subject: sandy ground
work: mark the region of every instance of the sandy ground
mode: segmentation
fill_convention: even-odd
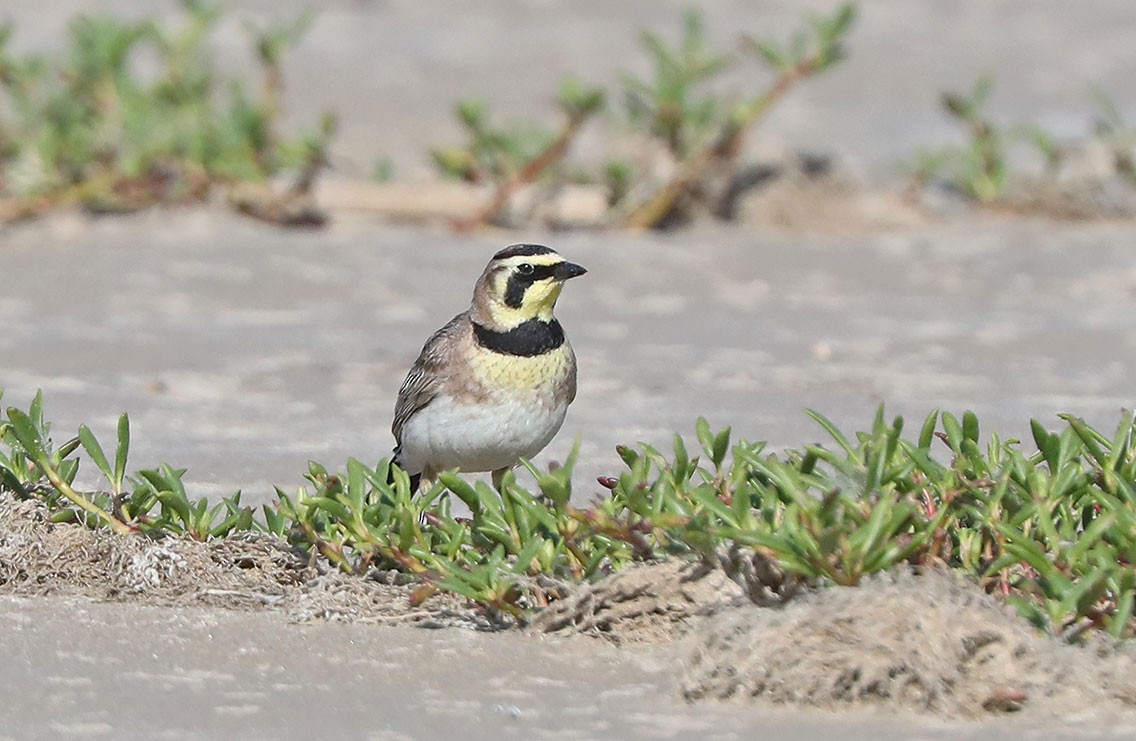
[[[274,484],[296,486],[309,457],[335,466],[351,454],[372,462],[389,450],[389,416],[398,383],[428,333],[466,305],[472,280],[490,254],[508,241],[545,241],[591,270],[567,289],[558,312],[581,359],[581,390],[563,431],[540,459],[563,458],[577,435],[582,439],[577,496],[594,493],[593,476],[617,468],[612,444],[639,439],[661,444],[702,414],[748,438],[789,446],[820,437],[800,410],[815,407],[846,427],[865,425],[881,400],[894,412],[919,418],[933,407],[976,410],[988,431],[1026,435],[1031,415],[1056,426],[1058,411],[1079,414],[1107,429],[1131,400],[1136,338],[1131,319],[1136,289],[1136,227],[1129,223],[1076,224],[969,216],[902,230],[824,236],[702,226],[666,235],[490,233],[469,235],[341,221],[325,232],[283,232],[222,213],[199,209],[96,221],[67,215],[0,231],[0,376],[5,404],[23,405],[42,387],[61,438],[83,421],[107,438],[120,411],[132,414],[135,465],[185,465],[193,492],[215,496],[241,488],[252,501],[266,501]],[[1020,717],[976,724],[900,715],[833,715],[758,705],[682,702],[674,647],[620,649],[584,636],[543,638],[362,623],[296,623],[286,614],[203,605],[153,606],[68,595],[0,597],[0,737],[248,737],[428,738],[442,735],[585,738],[692,737],[996,738],[1130,736],[1129,723],[1086,711],[1052,722]],[[634,37],[640,25],[671,29],[681,3],[505,2],[482,4],[343,1],[326,3],[288,70],[291,115],[302,122],[329,104],[344,114],[335,162],[340,176],[366,175],[375,156],[391,155],[400,176],[420,176],[425,147],[457,138],[448,107],[459,96],[484,93],[506,113],[533,115],[566,70],[606,82],[642,62]],[[758,148],[832,150],[854,174],[894,183],[897,162],[952,135],[935,102],[941,89],[966,87],[979,71],[994,70],[1000,79],[994,110],[1014,120],[1036,119],[1068,137],[1088,130],[1088,88],[1099,84],[1133,118],[1136,15],[1126,0],[950,3],[866,2],[848,65],[797,94],[774,115]],[[28,4],[0,0],[0,15],[17,22],[16,48],[55,47],[69,12],[77,7],[137,12],[152,5],[131,0]],[[782,28],[805,4],[724,2],[703,3],[716,38],[731,39],[739,29]],[[232,70],[248,65],[235,21],[221,34],[218,58]],[[250,14],[290,13],[299,3],[238,2]]]
[[[588,638],[523,639],[513,635],[356,624],[286,624],[277,615],[202,608],[166,608],[54,598],[23,599],[0,596],[4,662],[0,680],[7,701],[0,708],[1,738],[323,738],[424,739],[445,737],[582,739],[671,738],[742,739],[759,732],[773,738],[895,739],[1121,737],[1132,728],[1090,721],[1091,727],[1054,734],[1051,725],[1001,723],[974,724],[863,713],[824,714],[819,712],[708,703],[693,706],[674,699],[673,663],[650,651],[627,652]]]

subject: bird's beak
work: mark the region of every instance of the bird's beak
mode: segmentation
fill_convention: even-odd
[[[558,280],[563,281],[583,275],[588,271],[585,268],[577,264],[566,262],[562,262],[555,266],[553,273],[554,277]]]

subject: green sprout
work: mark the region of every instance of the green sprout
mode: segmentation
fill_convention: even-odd
[[[684,38],[679,48],[671,51],[654,36],[646,39],[656,65],[655,86],[632,82],[629,94],[631,120],[643,119],[643,111],[653,111],[651,130],[663,135],[676,162],[676,173],[630,209],[623,218],[624,225],[633,228],[659,227],[680,218],[683,201],[705,190],[706,181],[716,173],[734,168],[749,132],[767,115],[770,109],[801,82],[831,69],[846,56],[844,43],[856,16],[855,5],[845,3],[828,16],[809,15],[806,30],[798,32],[784,46],[769,40],[746,39],[746,48],[774,74],[772,82],[755,95],[730,103],[696,95],[694,88],[711,80],[726,67],[727,57],[710,55],[705,48],[701,23],[693,13],[686,16]],[[654,97],[648,102],[644,97],[648,91]]]
[[[981,76],[968,94],[947,93],[942,96],[942,106],[947,113],[964,127],[968,138],[967,144],[960,148],[950,148],[921,154],[915,168],[917,182],[923,183],[935,176],[941,176],[957,191],[982,204],[992,204],[1004,198],[1011,183],[1010,150],[1014,144],[1026,143],[1040,153],[1051,172],[1060,162],[1060,152],[1049,135],[1038,127],[1026,124],[1003,128],[992,121],[985,111],[993,86],[993,77]]]
[[[208,50],[211,35],[222,16],[219,6],[199,0],[183,0],[180,25],[165,25],[152,20],[129,22],[106,16],[79,16],[69,23],[65,51],[57,55],[16,55],[7,50],[13,27],[0,28],[0,221],[24,218],[74,204],[95,212],[131,211],[162,203],[203,202],[214,189],[229,189],[245,183],[261,183],[286,172],[297,171],[297,191],[306,193],[315,170],[326,162],[327,141],[335,130],[324,122],[316,136],[296,140],[278,132],[282,58],[310,25],[307,15],[282,27],[254,30],[252,42],[264,78],[258,100],[254,100],[239,82],[220,79]],[[156,75],[141,77],[132,62],[142,54],[157,57]]]

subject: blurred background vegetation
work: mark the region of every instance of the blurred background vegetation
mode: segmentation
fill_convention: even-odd
[[[357,111],[325,111],[300,126],[283,124],[286,61],[311,28],[315,16],[304,11],[275,21],[249,21],[246,14],[210,0],[184,0],[152,16],[81,13],[69,20],[59,49],[40,52],[14,52],[17,20],[0,25],[0,223],[76,206],[95,213],[130,211],[158,204],[203,203],[219,198],[250,215],[284,225],[320,225],[328,218],[311,194],[317,175],[335,162],[331,152],[340,117]],[[595,205],[587,225],[631,228],[676,226],[701,218],[734,219],[739,198],[785,168],[753,161],[755,132],[777,106],[803,83],[840,65],[856,48],[857,6],[847,2],[824,11],[800,10],[796,19],[755,31],[738,27],[726,43],[706,31],[713,4],[661,18],[639,33],[640,62],[633,70],[609,69],[615,85],[585,81],[585,75],[568,69],[552,98],[559,123],[549,127],[541,98],[530,101],[531,116],[504,117],[478,89],[452,104],[464,141],[423,148],[420,160],[433,163],[438,176],[469,184],[480,204],[471,212],[451,214],[454,227],[524,226],[537,218],[539,206],[581,187]],[[928,189],[969,204],[1076,217],[1136,213],[1136,133],[1117,101],[1094,88],[1091,127],[1079,141],[1069,142],[1035,122],[1002,123],[990,110],[997,69],[979,78],[969,93],[941,92],[942,112],[961,127],[960,144],[894,153],[909,174],[907,196],[924,206]],[[224,73],[216,60],[221,28],[240,28],[246,62],[240,74]],[[399,181],[395,156],[382,152],[364,175],[380,182]],[[801,161],[806,176],[831,172],[834,152],[809,152]],[[1105,192],[1120,208],[1080,204]],[[578,140],[591,136],[590,157],[574,157]],[[869,90],[875,80],[844,80]],[[1086,169],[1086,147],[1097,160]]]

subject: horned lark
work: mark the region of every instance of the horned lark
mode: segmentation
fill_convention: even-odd
[[[541,451],[561,428],[568,406],[576,398],[577,360],[553,311],[565,281],[584,274],[585,268],[567,261],[547,246],[519,244],[504,248],[493,257],[476,283],[470,308],[447,323],[428,339],[399,391],[391,428],[397,443],[392,460],[410,475],[413,491],[422,479],[432,481],[437,473],[455,467],[467,472],[492,471],[494,484],[499,490],[502,476],[522,458],[531,458]]]

